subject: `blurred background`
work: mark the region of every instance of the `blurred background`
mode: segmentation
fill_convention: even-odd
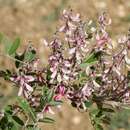
[[[47,38],[47,39],[51,38],[57,27],[58,27],[59,17],[63,9],[72,8],[75,12],[79,12],[84,19],[93,19],[95,20],[102,11],[107,11],[112,19],[112,25],[110,28],[111,35],[114,39],[117,36],[127,32],[130,26],[130,0],[0,0],[0,32],[4,34],[11,39],[17,38],[17,36],[21,38],[22,42],[22,48],[26,47],[30,40],[37,49],[44,65],[47,62],[48,52],[47,48],[42,45],[41,40],[43,38]],[[45,130],[93,130],[87,113],[79,113],[76,109],[72,108],[69,104],[65,102],[60,111],[56,111],[54,118],[56,119],[56,123],[51,125],[46,124],[42,126]],[[113,119],[112,123],[108,130],[130,130],[130,110],[126,110],[122,112],[117,112]],[[3,98],[0,98],[0,108],[1,108],[8,103],[11,103],[14,97],[13,95],[18,91],[11,88],[11,84],[6,83],[2,80],[0,80],[0,96]],[[9,68],[13,68],[13,63],[4,57],[0,57],[0,68],[3,69],[6,67]],[[1,44],[0,47],[1,49]]]

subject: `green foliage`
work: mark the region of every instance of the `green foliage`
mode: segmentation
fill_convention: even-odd
[[[12,41],[7,37],[3,34],[1,34],[1,44],[5,45],[4,46],[4,52],[2,52],[8,54],[10,48],[12,43]]]
[[[119,53],[113,56],[113,50],[112,53],[104,53],[108,52],[107,47],[104,43],[109,42],[110,38],[105,28],[106,24],[106,18],[104,13],[99,19],[100,26],[97,32],[93,33],[95,29],[92,27],[96,27],[96,23],[91,23],[88,27],[87,31],[84,32],[84,22],[80,19],[78,14],[74,15],[71,10],[67,12],[63,14],[65,26],[61,27],[65,27],[65,31],[62,31],[65,35],[65,41],[67,40],[68,44],[67,48],[64,49],[66,42],[62,42],[63,38],[57,37],[57,33],[55,33],[56,37],[53,41],[50,47],[52,47],[52,53],[49,59],[49,64],[47,68],[43,68],[35,67],[32,64],[37,62],[36,53],[35,49],[31,46],[27,47],[27,49],[21,54],[18,53],[17,50],[20,45],[20,40],[21,39],[17,38],[13,41],[10,40],[2,34],[0,34],[0,41],[5,47],[6,56],[14,60],[16,68],[16,72],[11,72],[8,70],[4,71],[0,71],[0,77],[2,77],[6,80],[13,82],[21,90],[19,95],[24,97],[17,97],[17,105],[8,105],[4,110],[0,117],[0,128],[3,130],[18,130],[22,128],[29,130],[40,130],[38,127],[38,122],[49,123],[54,123],[53,119],[42,114],[50,111],[50,107],[62,105],[62,101],[60,101],[61,96],[68,95],[66,97],[71,100],[71,104],[78,109],[84,110],[88,109],[90,116],[92,124],[96,130],[103,130],[104,124],[110,124],[111,119],[109,115],[115,111],[109,107],[103,107],[106,105],[104,100],[108,101],[112,100],[116,102],[118,97],[119,98],[127,100],[124,96],[128,91],[124,92],[128,83],[130,75],[128,71],[128,78],[124,75],[119,74],[119,72],[113,71],[115,69],[119,69],[117,64],[120,58],[120,65],[123,69],[125,59],[124,50]],[[96,38],[104,44],[92,46],[91,53],[84,58],[85,54],[81,50],[86,49],[84,39],[89,41],[92,37],[95,41],[96,44]],[[47,18],[48,21],[56,20],[58,16],[59,12],[61,8],[56,8]],[[106,58],[106,55],[109,55],[115,60],[112,64],[110,63],[106,63],[102,59]],[[69,57],[63,53],[69,51],[72,47],[76,48],[75,52]],[[82,55],[81,61],[83,60],[79,68],[78,54],[80,56]],[[91,69],[90,73],[86,75],[86,71],[84,71],[87,66],[90,70]],[[106,69],[112,71],[112,72],[106,74],[102,73]],[[92,109],[93,103],[97,104],[96,108]],[[125,45],[123,48],[127,51],[129,47]],[[99,38],[95,37],[96,33],[100,33]],[[58,81],[58,74],[62,79],[62,81]],[[62,0],[62,6],[65,1],[66,0]],[[117,83],[119,87],[114,88]],[[85,47],[80,50],[80,46]],[[106,54],[102,56],[101,60],[101,54]],[[55,73],[51,72],[53,69]],[[115,72],[119,75],[116,76]],[[59,86],[64,88],[58,88]],[[119,102],[120,105],[123,102]],[[98,64],[94,66],[97,62]],[[88,87],[86,90],[86,85]],[[121,83],[118,81],[121,80]],[[123,94],[120,95],[123,91]],[[56,32],[60,33],[60,31]]]
[[[103,130],[103,124],[105,124],[109,125],[111,121],[110,115],[111,116],[110,114],[114,112],[114,110],[110,108],[103,107],[102,104],[98,104],[97,107],[98,108],[91,109],[89,113],[92,124],[94,126],[95,130]]]
[[[83,62],[84,63],[80,64],[81,67],[85,67],[93,65],[97,63],[100,56],[101,56],[101,52],[94,52],[92,53],[88,56],[87,57]]]
[[[18,48],[20,44],[20,38],[16,38],[8,50],[8,54],[11,55],[15,54],[17,49],[18,49]]]
[[[9,80],[11,73],[8,69],[4,71],[2,70],[0,70],[0,77],[2,77],[6,80]]]
[[[54,98],[54,90],[52,89],[50,89],[45,86],[44,86],[42,91],[42,95],[40,101],[41,108],[43,108],[43,106],[48,105],[53,106],[57,106],[62,104],[64,102],[60,101],[54,101],[53,96]]]
[[[1,119],[0,122],[0,126],[1,130],[19,130],[23,125],[24,127],[24,122],[17,116],[13,114],[13,107],[9,105],[6,107],[5,107],[4,111],[4,115]]]
[[[24,64],[22,63],[28,62],[32,62],[36,57],[36,51],[32,48],[30,46],[25,50],[27,51],[25,51],[21,54],[18,53],[17,50],[19,48],[20,44],[20,38],[17,38],[13,41],[12,41],[7,37],[4,35],[0,33],[0,43],[2,43],[4,47],[4,52],[1,53],[6,54],[5,56],[6,56],[11,59],[15,61],[15,64],[16,68],[20,67],[20,66]]]
[[[7,38],[4,34],[0,33],[0,43],[4,45],[4,47],[5,53],[11,56],[15,54],[20,44],[20,38],[17,38],[13,41],[11,41],[8,37]]]
[[[33,121],[35,122],[36,118],[36,114],[33,110],[25,99],[18,97],[17,99],[20,106],[26,114],[31,116]]]
[[[27,125],[27,128],[25,129],[30,130],[42,130],[34,125]]]
[[[32,62],[36,57],[36,51],[33,49],[31,49],[27,48],[26,51],[25,51],[21,54],[15,53],[15,64],[16,68],[19,68],[22,64],[23,66],[23,62],[24,63]]]
[[[84,103],[87,108],[91,107],[93,103],[92,101],[85,101]]]
[[[24,124],[24,122],[17,116],[12,116],[12,119],[20,125],[23,126]]]
[[[57,106],[62,105],[63,102],[61,101],[54,101],[52,100],[49,104],[52,106]]]
[[[48,117],[44,117],[41,121],[40,119],[39,122],[48,123],[54,123],[56,121],[54,120],[53,119]]]
[[[29,50],[31,51],[26,51],[24,55],[24,61],[29,62],[33,61],[35,58],[36,54],[35,50]]]
[[[115,130],[119,129],[130,130],[130,121],[129,123],[130,115],[130,110],[125,110],[127,109],[123,110],[120,112],[121,111],[116,112],[112,118],[111,117],[111,122],[109,127],[108,125],[108,130]]]

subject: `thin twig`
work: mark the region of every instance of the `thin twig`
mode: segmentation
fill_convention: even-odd
[[[8,55],[0,54],[0,56],[9,58],[10,59],[14,61],[17,61],[23,64],[28,65],[27,63],[19,60]]]

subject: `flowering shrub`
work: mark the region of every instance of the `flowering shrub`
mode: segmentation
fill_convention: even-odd
[[[76,108],[80,111],[84,112],[88,111],[89,113],[92,124],[96,130],[103,130],[103,123],[110,124],[110,119],[109,115],[114,112],[116,108],[127,108],[130,102],[130,95],[129,80],[130,72],[128,71],[130,63],[130,59],[128,55],[130,47],[130,34],[123,36],[116,40],[117,46],[115,44],[107,31],[107,26],[111,25],[111,18],[110,20],[105,12],[99,18],[97,23],[95,24],[92,20],[84,21],[80,18],[80,14],[76,14],[71,10],[64,10],[62,16],[61,15],[62,24],[57,30],[53,37],[51,43],[43,39],[43,43],[51,49],[51,53],[49,57],[48,64],[47,66],[40,66],[39,59],[36,54],[36,49],[29,45],[22,54],[18,54],[17,50],[20,44],[20,40],[18,37],[11,45],[10,43],[6,49],[6,57],[13,59],[15,63],[16,71],[6,70],[0,70],[0,77],[2,77],[6,80],[13,83],[14,87],[18,87],[19,90],[17,100],[14,104],[8,106],[1,112],[0,117],[0,128],[3,130],[18,130],[21,128],[29,130],[39,130],[38,125],[39,122],[49,123],[53,123],[55,121],[52,118],[48,117],[46,113],[50,113],[53,114],[52,107],[56,106],[59,110],[59,106],[63,104],[62,99],[64,97],[68,100],[70,100],[72,106]],[[5,41],[3,36],[1,35],[0,39],[1,43]]]

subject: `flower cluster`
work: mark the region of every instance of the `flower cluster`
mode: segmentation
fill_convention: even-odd
[[[123,104],[130,104],[130,92],[129,83],[130,75],[129,71],[130,59],[129,55],[130,43],[130,34],[121,37],[117,39],[116,44],[111,38],[107,30],[107,26],[111,24],[111,19],[108,18],[106,12],[99,16],[97,27],[94,26],[92,20],[84,22],[81,18],[80,14],[76,14],[71,10],[64,10],[62,16],[61,15],[62,24],[57,30],[51,42],[43,40],[44,44],[51,49],[51,54],[50,54],[47,67],[39,67],[40,65],[39,59],[34,55],[35,49],[27,50],[21,55],[17,55],[16,59],[17,67],[17,72],[9,73],[9,77],[8,80],[14,83],[19,89],[18,96],[22,96],[26,99],[30,106],[36,113],[37,121],[44,119],[44,113],[49,112],[53,114],[52,107],[61,105],[62,101],[62,97],[64,97],[69,100],[70,100],[71,104],[79,110],[84,110],[88,109],[86,102],[90,102],[98,104],[101,103],[101,104],[106,103],[115,102]],[[2,77],[7,76],[7,72],[2,72]]]

